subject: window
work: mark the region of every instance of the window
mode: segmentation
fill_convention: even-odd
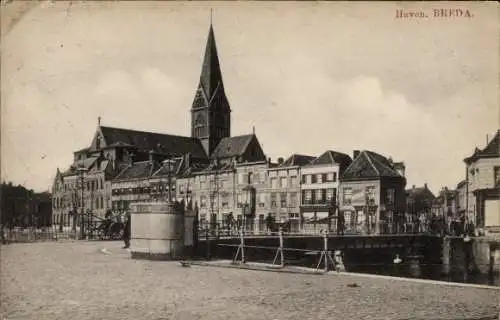
[[[365,194],[367,202],[367,204],[372,205],[376,204],[375,188],[374,186],[369,186],[365,188]]]
[[[206,196],[201,196],[200,199],[200,207],[202,208],[206,207]]]
[[[344,188],[343,191],[343,203],[347,205],[350,205],[352,202],[352,188]]]
[[[206,181],[200,181],[200,189],[204,190],[205,188],[206,190]]]
[[[315,192],[315,203],[319,204],[323,204],[324,202],[324,189],[316,189]]]
[[[253,183],[259,183],[260,180],[259,177],[260,176],[258,172],[256,173],[254,173],[252,180]]]
[[[295,192],[291,193],[290,194],[290,206],[292,207],[296,207],[297,205],[297,193]]]
[[[274,177],[270,179],[271,187],[272,189],[276,189],[278,188],[277,183],[278,182],[276,177]]]
[[[259,207],[265,207],[265,195],[267,194],[263,193],[260,193],[259,196]]]
[[[305,181],[307,181],[304,183],[308,184],[311,184],[312,182],[312,175],[307,175],[304,177],[306,177]]]
[[[323,183],[323,175],[321,174],[317,174],[316,177],[316,182],[319,183]]]
[[[317,183],[317,175],[310,175],[311,179],[311,183]]]
[[[280,203],[282,208],[286,208],[287,206],[287,194],[285,193],[280,193]]]
[[[303,204],[311,204],[312,202],[312,190],[304,190],[303,193]]]
[[[500,167],[494,167],[494,186],[496,187],[500,186]]]
[[[265,183],[266,182],[266,178],[267,174],[264,172],[260,174],[260,181],[261,183]]]
[[[329,203],[335,203],[335,195],[336,191],[335,188],[328,188],[330,189],[326,189],[326,202]]]
[[[395,199],[395,190],[393,189],[387,189],[387,203],[389,204],[393,204]]]
[[[280,180],[280,187],[282,188],[286,188],[287,186],[287,177],[281,177]]]
[[[326,180],[330,182],[335,182],[337,179],[337,173],[335,172],[331,172],[326,175]]]
[[[291,176],[290,179],[290,186],[294,187],[297,186],[297,176]]]
[[[270,198],[271,204],[271,208],[276,208],[276,200],[277,202],[276,198],[276,196],[277,198],[276,193],[271,193]]]
[[[242,194],[238,194],[237,197],[237,204],[238,208],[241,208],[242,206]]]

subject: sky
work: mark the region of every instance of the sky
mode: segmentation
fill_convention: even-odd
[[[318,156],[326,150],[335,150],[352,155],[353,150],[371,150],[406,163],[407,186],[428,184],[435,193],[444,186],[454,188],[465,175],[464,158],[472,153],[476,146],[482,148],[499,127],[499,6],[493,2],[434,3],[250,2],[56,2],[26,5],[11,3],[2,12],[1,179],[39,191],[49,190],[57,169],[65,170],[72,163],[73,152],[90,144],[100,115],[102,125],[190,136],[190,108],[198,83],[212,9],[212,18],[226,93],[232,109],[232,135],[252,133],[252,125],[266,154],[274,160],[296,153]],[[436,9],[459,8],[470,13],[472,17],[433,18],[432,13]],[[425,11],[429,18],[396,19],[396,10]]]

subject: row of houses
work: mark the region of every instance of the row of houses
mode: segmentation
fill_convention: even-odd
[[[101,217],[108,211],[126,211],[134,201],[182,200],[188,207],[197,209],[201,223],[227,220],[231,216],[251,228],[260,227],[268,215],[279,221],[287,221],[293,229],[304,227],[304,222],[343,217],[347,226],[363,223],[375,229],[382,222],[393,222],[410,209],[414,212],[429,211],[424,207],[420,208],[414,196],[416,190],[406,190],[405,164],[369,150],[354,151],[351,156],[338,151],[329,150],[320,155],[291,155],[286,159],[271,161],[263,150],[254,130],[251,134],[231,136],[231,108],[226,93],[212,25],[210,25],[199,81],[190,110],[191,118],[191,133],[190,137],[102,126],[99,119],[96,131],[89,147],[74,152],[73,162],[66,171],[57,169],[52,191],[53,211],[57,221],[71,221],[58,217],[88,210]],[[467,167],[476,174],[481,166],[488,148],[476,152]],[[475,187],[472,177],[467,184],[469,192]],[[490,193],[478,193],[477,197],[490,197]],[[469,205],[474,202],[469,196]]]
[[[178,157],[165,157],[151,151],[147,160],[133,161],[129,154],[128,162],[117,165],[106,159],[106,147],[99,158],[86,161],[75,160],[76,165],[68,171],[59,174],[54,201],[55,214],[66,214],[81,207],[79,192],[84,196],[84,208],[102,216],[107,210],[126,211],[133,202],[155,201],[169,199],[180,201],[198,210],[200,222],[226,221],[229,216],[245,222],[248,228],[258,228],[269,215],[276,220],[290,223],[292,229],[299,230],[306,220],[319,220],[330,217],[336,218],[341,211],[344,215],[347,224],[370,216],[373,222],[392,219],[393,213],[405,211],[405,181],[403,163],[394,163],[391,159],[370,151],[354,151],[353,156],[330,150],[317,157],[294,154],[286,159],[279,158],[276,163],[266,158],[255,135],[247,135],[240,144],[232,145],[233,150],[226,149],[208,162],[193,159],[189,153]],[[78,164],[83,165],[85,175],[78,173]],[[108,129],[99,126],[97,136]],[[122,128],[122,135],[135,133]]]
[[[430,212],[435,215],[444,216],[448,222],[453,219],[463,219],[467,217],[477,226],[492,232],[500,232],[500,130],[497,130],[492,139],[487,141],[485,147],[481,149],[476,147],[472,154],[464,159],[465,169],[464,179],[459,182],[454,188],[443,187],[435,197],[426,185],[422,188],[414,188],[407,190],[408,212]]]

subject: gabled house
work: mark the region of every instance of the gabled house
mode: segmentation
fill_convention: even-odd
[[[489,141],[484,149],[476,148],[471,156],[464,159],[466,166],[466,191],[467,195],[466,199],[466,215],[475,222],[476,226],[487,229],[491,231],[500,231],[500,130],[497,131],[493,138]]]
[[[300,177],[302,168],[315,159],[315,157],[306,155],[296,154],[292,154],[288,159],[284,160],[280,157],[276,166],[270,166],[267,170],[267,174],[269,178],[268,184],[266,189],[269,190],[269,199],[268,214],[276,221],[282,223],[289,222],[291,231],[299,231],[301,227],[300,202],[301,188],[300,190],[301,182]],[[267,194],[266,192],[262,192],[259,198],[259,205],[265,206]],[[259,217],[262,224],[266,218],[265,214]]]
[[[353,161],[343,174],[341,178],[340,195],[340,210],[344,217],[346,228],[358,232],[378,233],[387,232],[385,228],[390,226],[403,216],[406,208],[405,197],[406,178],[402,174],[404,167],[404,163],[394,163],[391,158],[387,158],[377,153],[365,150],[361,151],[356,150],[353,154]]]
[[[411,189],[406,189],[406,213],[415,216],[419,216],[422,214],[429,216],[431,212],[432,207],[436,197],[428,187],[426,182],[423,187],[416,187],[414,184]]]
[[[198,208],[200,225],[209,224],[214,225],[218,223],[227,225],[229,217],[246,223],[247,229],[253,229],[259,225],[254,216],[261,214],[266,208],[257,202],[261,197],[261,185],[266,183],[266,170],[269,164],[255,134],[222,138],[217,146],[212,152],[208,165],[195,167],[191,165],[186,165],[176,178],[176,183],[178,190],[189,190],[193,204]],[[247,193],[252,193],[247,197]]]
[[[336,217],[338,206],[337,200],[340,183],[340,178],[345,171],[352,163],[352,159],[346,154],[336,151],[328,150],[301,168],[301,216],[305,223],[310,225],[312,221],[313,228],[317,228],[317,222],[321,221],[327,224],[330,229],[336,225],[335,223],[331,224],[329,220]]]

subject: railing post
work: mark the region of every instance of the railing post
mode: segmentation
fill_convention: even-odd
[[[205,229],[206,245],[206,259],[209,260],[210,258],[210,245],[209,236],[209,232],[208,228]]]
[[[281,258],[280,262],[281,267],[284,267],[284,261],[283,244],[283,231],[281,226],[279,229],[280,251],[280,258]]]
[[[241,262],[244,263],[245,263],[244,246],[244,228],[242,225],[240,233],[240,237],[241,255]]]
[[[327,272],[328,270],[328,240],[327,231],[325,231],[323,236],[324,240],[324,271]]]

